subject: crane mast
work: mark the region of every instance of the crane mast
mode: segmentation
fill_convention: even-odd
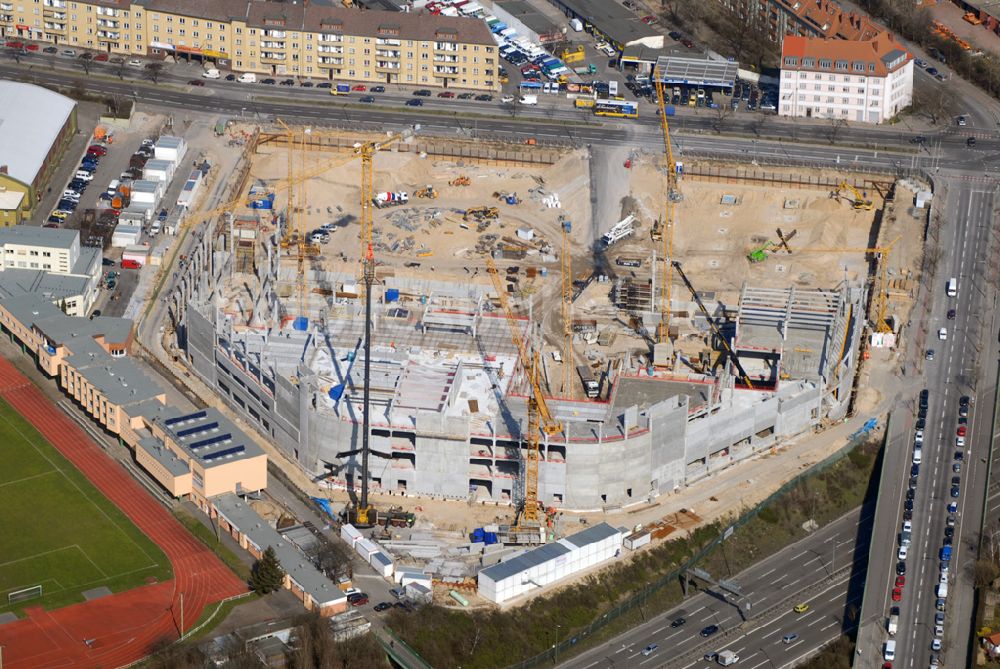
[[[653,76],[657,99],[657,103],[667,165],[667,195],[664,205],[664,218],[658,230],[653,233],[654,241],[661,241],[661,254],[666,266],[660,277],[660,301],[661,321],[657,340],[662,343],[669,342],[669,333],[673,263],[673,244],[675,220],[675,202],[679,197],[675,163],[667,118],[664,86],[659,69],[654,69]]]

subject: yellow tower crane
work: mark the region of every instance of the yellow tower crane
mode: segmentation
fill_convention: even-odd
[[[519,361],[527,376],[529,388],[527,400],[528,425],[527,434],[527,450],[524,469],[524,497],[523,506],[518,515],[517,529],[539,528],[541,524],[538,502],[538,477],[540,454],[540,440],[541,432],[550,437],[562,431],[562,424],[553,418],[548,407],[539,382],[538,371],[541,363],[538,351],[530,351],[509,303],[505,286],[492,259],[487,257],[487,267],[510,330],[511,338],[518,351]]]
[[[669,337],[672,280],[673,276],[673,244],[675,223],[675,203],[679,198],[678,182],[666,111],[666,94],[664,88],[662,73],[658,68],[654,68],[653,75],[667,167],[667,195],[664,205],[664,219],[654,227],[652,234],[653,241],[661,241],[660,253],[666,267],[660,276],[660,303],[661,321],[657,338],[660,343],[668,343]]]
[[[889,258],[893,247],[900,238],[899,236],[884,246],[864,248],[860,247],[854,248],[844,247],[796,249],[794,253],[858,253],[871,254],[877,262],[876,276],[869,317],[872,328],[877,332],[883,334],[891,333],[892,329],[887,322],[888,312],[888,270]]]
[[[561,262],[562,284],[562,316],[564,331],[564,347],[562,367],[563,372],[562,376],[563,382],[562,392],[564,396],[571,397],[573,361],[574,361],[572,342],[573,333],[572,320],[573,281],[570,238],[571,226],[570,221],[564,219],[561,226],[562,241]]]

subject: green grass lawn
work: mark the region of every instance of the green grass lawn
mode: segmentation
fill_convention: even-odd
[[[173,575],[164,553],[7,403],[0,400],[0,555],[0,612],[13,611],[20,615],[25,607],[43,605],[50,610],[83,600],[82,591],[104,586],[117,593],[156,580],[167,580]],[[43,585],[43,596],[15,603],[8,603],[9,593],[36,585]]]

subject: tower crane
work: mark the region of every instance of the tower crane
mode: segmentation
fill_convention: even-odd
[[[667,164],[667,196],[664,205],[664,216],[662,222],[654,226],[651,236],[654,241],[661,241],[661,256],[666,263],[665,271],[660,274],[660,303],[661,321],[657,338],[660,343],[668,343],[669,336],[673,262],[672,264],[675,217],[675,202],[680,199],[676,170],[677,166],[673,154],[668,122],[666,112],[666,100],[662,74],[658,68],[654,68],[653,77],[656,93],[658,110]]]
[[[748,388],[753,389],[753,385],[747,373],[743,367],[736,353],[731,347],[728,341],[716,325],[714,321],[694,287],[682,269],[680,261],[672,261],[672,265],[677,271],[683,282],[691,294],[697,305],[708,323],[710,328],[717,339],[718,339],[738,370],[741,379]]]
[[[566,397],[571,397],[573,359],[572,336],[573,338],[572,319],[573,282],[570,238],[571,226],[570,221],[563,219],[561,223],[562,244],[561,257],[562,291],[562,315],[564,334],[564,347],[562,368],[563,372],[563,384],[562,391]]]
[[[524,469],[524,496],[523,505],[519,510],[515,530],[536,529],[541,526],[538,504],[538,475],[540,455],[540,434],[551,436],[562,431],[563,425],[552,416],[541,388],[538,372],[541,363],[539,352],[529,350],[510,305],[504,284],[492,259],[487,257],[487,268],[502,307],[510,332],[511,338],[518,352],[519,361],[527,376],[529,388],[527,400],[528,427],[526,436],[528,445]]]

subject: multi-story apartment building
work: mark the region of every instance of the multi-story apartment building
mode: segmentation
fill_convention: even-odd
[[[772,41],[780,43],[785,35],[824,37],[851,40],[868,40],[880,34],[884,29],[865,15],[844,9],[832,0],[722,0],[724,6],[736,14],[751,28],[762,29]]]
[[[70,316],[84,316],[88,314],[100,291],[101,267],[101,250],[93,247],[80,247],[79,231],[21,226],[0,228],[0,297],[16,296],[27,293],[37,293],[45,296]]]
[[[911,104],[913,87],[913,57],[887,33],[871,40],[855,41],[786,36],[783,43],[778,115],[838,119],[881,124]]]
[[[264,74],[336,80],[493,90],[499,89],[497,46],[487,25],[479,19],[378,11],[361,11],[318,4],[273,2],[266,0],[93,0],[0,0],[0,36],[12,36],[126,55],[189,58],[210,62],[221,68]]]

